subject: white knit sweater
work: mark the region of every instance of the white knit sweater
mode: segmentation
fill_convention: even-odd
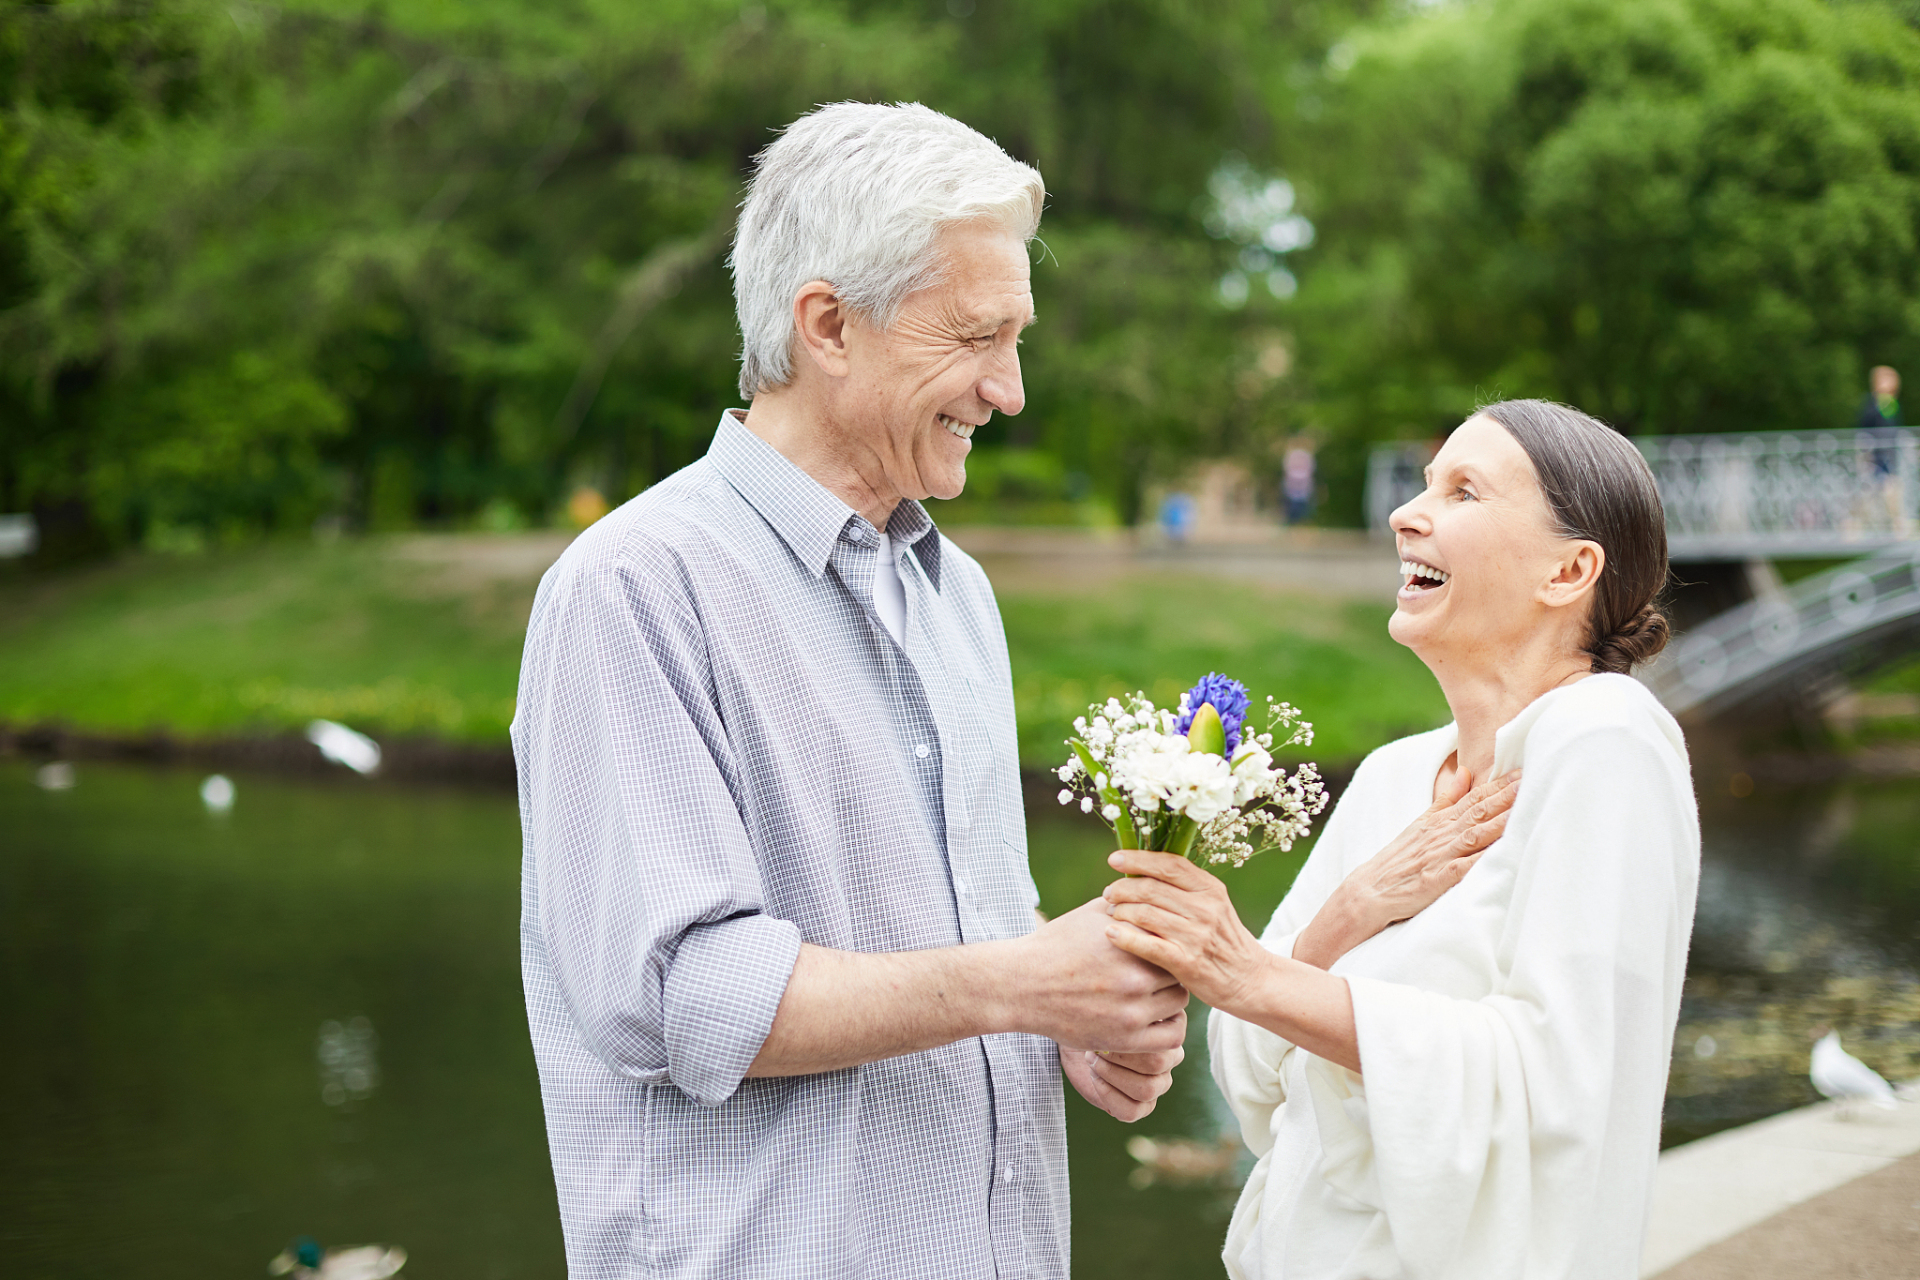
[[[1420,914],[1366,941],[1332,967],[1351,987],[1364,1077],[1311,1055],[1268,1031],[1215,1011],[1208,1030],[1214,1074],[1259,1162],[1237,1205],[1224,1252],[1229,1274],[1241,1280],[1630,1280],[1637,1275],[1698,878],[1699,831],[1685,747],[1678,725],[1636,680],[1599,674],[1543,695],[1497,734],[1495,770],[1526,769],[1506,833],[1456,887]],[[1455,725],[1385,745],[1363,763],[1261,941],[1282,955],[1341,881],[1430,805],[1436,771],[1457,745]]]

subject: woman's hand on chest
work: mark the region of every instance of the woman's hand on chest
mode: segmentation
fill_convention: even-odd
[[[1323,969],[1388,926],[1418,915],[1461,881],[1483,854],[1504,832],[1521,777],[1517,770],[1467,790],[1468,777],[1457,771],[1441,780],[1434,803],[1378,853],[1349,874],[1296,939],[1292,957]]]

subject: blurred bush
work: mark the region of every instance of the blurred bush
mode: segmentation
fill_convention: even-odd
[[[1892,6],[1815,0],[1500,0],[1431,6],[1383,0],[779,0],[580,0],[563,8],[516,0],[298,0],[278,7],[202,0],[0,0],[0,511],[35,510],[50,560],[136,542],[178,548],[308,528],[513,527],[555,521],[583,485],[618,501],[701,455],[732,390],[736,337],[723,258],[743,173],[777,128],[820,101],[917,99],[967,120],[1041,168],[1051,187],[1027,351],[1028,411],[980,432],[979,495],[953,518],[1138,520],[1146,483],[1201,458],[1238,455],[1270,482],[1281,436],[1315,430],[1334,518],[1356,519],[1366,441],[1444,431],[1481,395],[1552,394],[1638,430],[1844,424],[1868,363],[1920,364],[1920,40]],[[983,496],[1003,483],[1045,490],[1042,498]]]
[[[1209,236],[1198,199],[1228,153],[1273,160],[1272,68],[1314,57],[1364,3],[1276,14],[1248,0],[869,3],[533,3],[241,4],[0,1],[0,510],[39,509],[55,548],[234,539],[285,529],[514,524],[555,519],[581,484],[619,500],[700,455],[732,390],[736,337],[723,258],[749,157],[816,102],[918,98],[972,122],[1044,169],[1053,192],[1037,289],[1047,327],[1033,335],[1029,413],[982,434],[981,445],[1041,451],[1131,514],[1147,470],[1194,452],[1220,452],[1279,428],[1278,408],[1235,390],[1240,331],[1258,315],[1219,306],[1213,281],[1236,247]]]

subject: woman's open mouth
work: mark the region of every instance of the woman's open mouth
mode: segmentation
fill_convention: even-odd
[[[1401,590],[1401,595],[1415,595],[1439,589],[1450,580],[1450,574],[1433,566],[1412,559],[1404,559],[1399,568],[1405,582]]]

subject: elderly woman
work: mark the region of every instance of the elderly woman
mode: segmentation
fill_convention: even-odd
[[[1627,672],[1665,644],[1666,624],[1652,603],[1667,574],[1662,514],[1652,475],[1627,441],[1586,414],[1541,401],[1492,404],[1458,427],[1431,464],[1426,491],[1392,516],[1405,578],[1389,631],[1432,669],[1454,714],[1453,724],[1383,746],[1362,763],[1290,892],[1258,941],[1240,923],[1219,880],[1176,857],[1127,851],[1113,860],[1130,877],[1107,889],[1115,944],[1169,971],[1211,1007],[1213,1071],[1259,1161],[1236,1209],[1224,1251],[1229,1275],[1264,1280],[1391,1280],[1400,1276],[1505,1280],[1636,1276],[1698,876],[1699,834],[1685,748],[1678,725]],[[1525,768],[1503,835],[1479,852],[1414,850],[1389,837],[1462,780],[1495,778]]]

